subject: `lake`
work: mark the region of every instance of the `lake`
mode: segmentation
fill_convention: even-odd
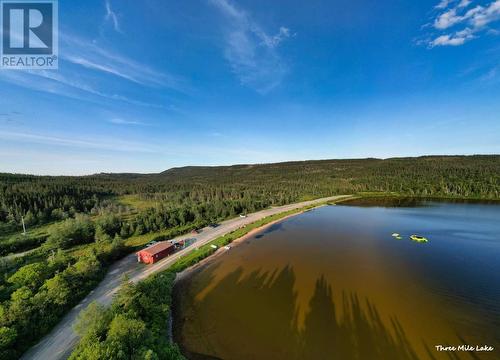
[[[500,205],[422,201],[406,201],[395,207],[385,202],[371,202],[322,207],[282,221],[246,238],[231,250],[198,267],[180,281],[175,288],[174,334],[185,355],[191,359],[381,359],[385,360],[426,359],[500,359]],[[494,351],[466,351],[461,345],[494,347]],[[415,243],[408,238],[412,233],[428,237],[429,243]],[[437,345],[457,347],[455,351],[437,351]],[[392,232],[401,234],[401,241],[391,237]]]

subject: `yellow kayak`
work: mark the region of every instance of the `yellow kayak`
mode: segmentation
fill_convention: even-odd
[[[428,241],[428,239],[422,236],[416,235],[411,235],[410,238],[412,241],[423,243],[427,243]]]

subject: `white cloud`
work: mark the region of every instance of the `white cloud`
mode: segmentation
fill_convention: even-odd
[[[111,94],[96,89],[85,81],[79,78],[77,74],[69,76],[65,76],[61,70],[57,71],[40,70],[28,71],[4,72],[0,72],[0,79],[9,83],[29,89],[44,92],[77,100],[101,103],[108,100],[123,102],[133,105],[146,107],[161,108],[166,108],[164,105],[145,102],[117,94]]]
[[[48,93],[73,99],[102,104],[107,104],[109,100],[123,102],[138,106],[161,108],[173,110],[173,105],[143,101],[120,94],[120,90],[115,89],[125,88],[115,82],[122,80],[131,82],[142,87],[161,89],[166,89],[185,94],[189,94],[193,91],[185,79],[163,71],[159,71],[145,64],[110,50],[110,46],[100,45],[98,41],[81,38],[72,34],[59,32],[60,48],[60,67],[58,71],[32,71],[0,72],[0,80],[29,89]],[[116,31],[121,31],[118,14],[113,10],[110,0],[103,0],[106,12],[104,21],[110,21]],[[113,92],[104,90],[109,85]],[[75,71],[75,67],[82,68]]]
[[[106,0],[105,3],[106,13],[105,17],[105,21],[109,21],[112,23],[114,30],[121,33],[122,32],[119,23],[117,14],[112,10],[111,5],[109,0]]]
[[[460,8],[468,7],[471,3],[473,1],[469,0],[461,0],[459,4],[458,5],[459,9]]]
[[[481,28],[487,25],[500,19],[500,0],[496,0],[486,7],[482,7],[478,6],[478,10],[471,19],[471,21],[476,28]]]
[[[131,120],[127,120],[120,118],[113,118],[108,121],[111,123],[117,125],[147,125],[143,122]]]
[[[64,146],[91,149],[98,149],[110,151],[125,152],[155,153],[160,152],[160,150],[143,143],[136,143],[129,141],[121,141],[114,139],[107,138],[100,141],[95,140],[81,139],[69,137],[65,137],[31,133],[7,131],[0,131],[0,139],[4,139],[10,141],[14,141],[49,145],[56,146]]]
[[[448,8],[448,5],[453,2],[442,0],[435,8],[443,10],[446,9],[443,13],[439,14],[433,22],[433,26],[436,30],[441,31],[447,30],[448,33],[434,34],[433,39],[426,41],[430,47],[441,46],[459,46],[475,38],[479,37],[481,33],[495,31],[495,29],[489,29],[488,26],[500,20],[500,0],[495,0],[486,5],[478,5],[470,9],[467,9],[472,2],[471,0],[462,0],[454,6]]]
[[[489,70],[479,78],[480,81],[485,82],[493,82],[497,80],[497,78],[499,67],[495,67]]]
[[[454,25],[462,21],[463,19],[462,17],[457,15],[457,10],[455,9],[451,9],[442,14],[436,19],[434,23],[434,27],[437,29],[445,29]]]
[[[117,80],[128,81],[143,87],[158,89],[167,89],[186,94],[192,92],[189,86],[182,78],[158,71],[124,56],[103,48],[88,40],[84,40],[78,37],[66,34],[60,34],[61,47],[60,51],[61,61],[59,71],[49,70],[0,72],[0,79],[15,85],[34,90],[74,99],[106,104],[111,100],[139,106],[169,109],[174,109],[168,104],[160,104],[144,101],[117,93],[103,90],[108,84],[114,85]],[[74,66],[82,67],[82,70],[75,71]],[[112,86],[113,90],[120,86]]]
[[[229,145],[223,147],[204,143],[191,144],[186,141],[182,141],[165,138],[160,141],[135,141],[129,138],[119,138],[116,134],[112,137],[90,134],[85,137],[76,137],[72,134],[55,134],[15,131],[5,131],[0,128],[0,158],[5,159],[0,164],[0,169],[5,172],[40,173],[46,174],[49,169],[51,173],[59,175],[64,172],[93,173],[100,171],[137,171],[137,166],[142,166],[148,162],[152,164],[151,169],[166,170],[159,164],[170,158],[178,166],[199,163],[199,155],[204,154],[207,163],[220,164],[220,153],[226,154],[228,164],[265,162],[283,160],[289,160],[287,153],[277,153],[272,149],[254,150],[244,146],[233,147]],[[64,157],[67,153],[69,157],[64,169],[59,162],[58,166],[52,167],[54,161],[61,161],[58,157]],[[90,163],[105,161],[99,166],[91,164],[82,169],[80,159]],[[150,161],[153,155],[161,161]],[[44,145],[39,147],[27,146],[25,144]],[[120,170],[113,170],[120,165],[124,167]],[[61,147],[69,151],[60,151]]]
[[[430,44],[431,47],[440,46],[458,46],[462,45],[466,42],[474,38],[470,29],[466,29],[450,35],[451,34],[442,35],[433,40]]]
[[[163,72],[158,71],[143,64],[99,46],[91,41],[82,39],[72,35],[64,34],[60,34],[61,47],[60,54],[63,60],[92,70],[111,75],[146,86],[168,88],[180,92],[189,92],[189,88],[184,80],[177,76]]]
[[[91,61],[85,58],[81,57],[73,56],[71,55],[63,57],[68,61],[74,64],[80,65],[86,68],[95,70],[103,72],[117,76],[130,81],[138,83],[138,84],[147,85],[147,83],[141,81],[141,79],[137,79],[133,76],[119,70],[118,68],[97,63]]]
[[[448,7],[448,6],[451,1],[449,0],[441,0],[440,3],[435,6],[436,9],[444,9]]]
[[[276,35],[270,36],[261,31],[259,30],[261,29],[256,29],[258,36],[261,38],[264,45],[270,47],[268,48],[273,48],[278,46],[281,42],[290,37],[290,31],[288,28],[284,27],[280,27],[279,31]]]
[[[232,4],[227,0],[209,0],[227,20],[225,32],[225,56],[231,66],[232,71],[240,80],[242,84],[249,86],[261,93],[266,93],[280,84],[287,72],[287,66],[277,52],[277,48],[286,38],[290,37],[290,30],[285,27],[280,27],[277,33],[273,35],[268,34],[262,28],[248,13]]]

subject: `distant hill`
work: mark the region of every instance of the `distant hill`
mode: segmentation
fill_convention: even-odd
[[[243,164],[228,166],[191,166],[172,168],[155,175],[171,177],[192,177],[207,176],[223,174],[242,174],[249,173],[253,174],[270,172],[274,173],[278,171],[285,175],[291,172],[295,173],[307,170],[322,171],[329,171],[381,167],[388,167],[405,165],[412,166],[425,166],[458,167],[480,165],[492,165],[500,163],[500,155],[484,155],[462,156],[458,155],[456,156],[434,156],[408,157],[381,159],[374,158],[358,159],[341,159],[296,161],[275,163],[255,164]]]
[[[332,195],[365,192],[392,192],[404,195],[489,199],[500,199],[500,155],[478,155],[474,156],[427,156],[412,158],[326,160],[303,161],[265,164],[222,166],[193,166],[170,169],[157,174],[100,174],[76,177],[64,176],[59,177],[4,174],[0,174],[0,222],[11,221],[30,211],[35,218],[50,219],[54,209],[77,212],[87,212],[103,201],[124,194],[138,194],[144,198],[154,198],[158,202],[176,203],[180,202],[199,203],[210,201],[240,201],[273,204],[280,204],[305,199]]]

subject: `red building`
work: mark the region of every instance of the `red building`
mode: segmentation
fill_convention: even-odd
[[[175,250],[175,246],[167,241],[165,241],[137,252],[137,256],[138,262],[142,262],[148,264],[152,264],[172,254]]]

